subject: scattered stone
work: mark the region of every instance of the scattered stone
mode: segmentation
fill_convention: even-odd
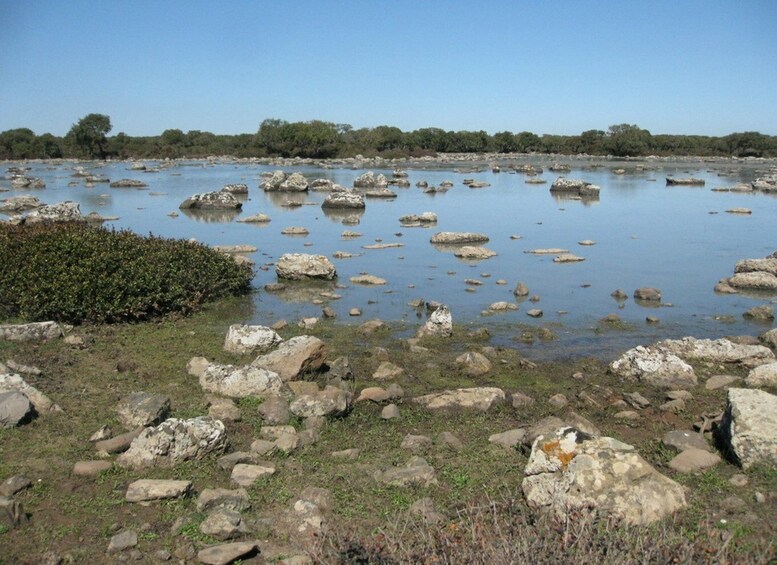
[[[271,222],[271,217],[262,213],[257,214],[242,218],[235,220],[240,223],[255,223],[262,224]]]
[[[463,444],[460,439],[450,432],[444,431],[439,434],[438,438],[438,442],[452,449],[457,451],[463,448]]]
[[[564,253],[566,254],[561,254],[555,257],[553,260],[556,263],[562,263],[581,262],[585,260],[585,258],[568,253]]]
[[[325,198],[321,206],[324,209],[354,209],[358,210],[366,208],[364,196],[358,192],[346,190],[344,191],[333,192]]]
[[[9,497],[14,495],[30,487],[32,483],[27,477],[20,475],[15,475],[0,483],[0,496]]]
[[[495,312],[512,311],[519,309],[517,305],[513,303],[504,301],[501,301],[493,303],[489,306],[489,311]]]
[[[113,536],[110,541],[107,550],[107,554],[112,554],[119,553],[123,551],[137,546],[138,542],[138,537],[136,532],[132,530],[126,530]]]
[[[540,436],[534,442],[522,486],[528,505],[533,508],[549,508],[562,518],[577,509],[593,508],[631,525],[644,525],[660,519],[687,506],[683,487],[659,473],[644,460],[632,446],[608,437],[594,438],[573,428],[562,428],[551,436]]]
[[[72,476],[91,477],[98,476],[99,474],[108,470],[112,467],[112,463],[108,461],[80,461],[75,463],[72,469]]]
[[[701,434],[693,432],[680,430],[666,432],[662,439],[662,444],[672,448],[680,452],[693,448],[693,449],[709,451],[709,445],[706,439]]]
[[[109,439],[97,441],[95,444],[95,449],[100,453],[108,454],[121,453],[128,450],[133,440],[139,436],[145,429],[144,427],[139,427],[136,429],[131,431],[114,437]]]
[[[258,552],[258,545],[254,542],[235,542],[207,547],[197,552],[197,558],[199,562],[207,565],[228,565],[240,559],[251,557]]]
[[[647,301],[648,302],[661,302],[661,292],[659,289],[648,287],[643,287],[635,290],[633,296],[635,300]]]
[[[182,497],[188,495],[192,487],[191,481],[179,480],[142,479],[133,482],[129,485],[124,498],[129,502],[140,502]]]
[[[346,414],[350,411],[352,394],[340,388],[332,386],[327,386],[323,391],[319,391],[312,395],[308,394],[298,396],[290,405],[290,410],[295,416],[302,417],[309,417],[313,416],[330,417],[342,416]]]
[[[750,371],[748,375],[745,379],[746,384],[751,387],[777,387],[777,362],[774,362],[756,367]]]
[[[383,361],[379,366],[371,377],[375,380],[392,380],[404,375],[404,370],[396,365],[388,361]]]
[[[234,324],[229,327],[224,344],[224,350],[231,353],[243,354],[256,353],[263,353],[268,351],[283,341],[281,337],[272,329],[264,326],[256,325],[250,325]]]
[[[740,380],[740,377],[733,376],[729,375],[712,375],[705,383],[705,388],[708,390],[715,390],[726,387]]]
[[[275,266],[276,275],[281,279],[295,280],[312,279],[316,279],[333,280],[336,276],[336,269],[326,256],[320,255],[314,255],[298,253],[288,253],[281,256]]]
[[[721,460],[717,454],[711,452],[706,449],[688,448],[680,453],[671,460],[668,464],[670,468],[678,472],[685,473],[691,473],[700,471],[717,465]]]
[[[373,275],[365,274],[352,277],[349,279],[351,283],[365,285],[384,285],[388,282],[384,279]]]
[[[429,465],[425,459],[414,455],[403,467],[396,467],[390,468],[384,471],[376,471],[374,475],[375,480],[382,483],[397,486],[411,486],[416,485],[425,487],[438,484],[434,469]]]
[[[432,440],[428,436],[408,434],[404,437],[400,447],[403,449],[408,449],[416,453],[428,451],[432,446]]]
[[[233,467],[231,475],[231,481],[243,487],[249,487],[262,477],[273,475],[276,471],[275,465],[268,463],[259,465],[257,464],[251,464],[239,463]]]
[[[736,363],[751,367],[775,361],[775,355],[769,348],[759,345],[738,344],[726,339],[711,340],[707,339],[698,339],[691,337],[686,337],[679,340],[666,340],[656,343],[656,347],[687,360],[705,361],[719,363]]]
[[[23,425],[35,418],[36,412],[33,405],[25,395],[17,391],[10,391],[8,392],[0,392],[0,428],[11,428]]]
[[[526,434],[526,430],[522,428],[517,428],[500,433],[492,434],[488,439],[489,443],[495,444],[511,450],[519,446],[522,442]]]
[[[121,424],[128,430],[133,430],[139,427],[143,427],[157,425],[169,415],[171,409],[169,397],[162,395],[145,392],[135,392],[123,398],[120,402],[117,408],[118,418]]]
[[[539,318],[543,316],[543,311],[540,309],[529,309],[531,310],[527,311],[527,315],[534,318]]]
[[[417,331],[417,337],[451,337],[453,332],[453,324],[451,312],[446,305],[441,305],[434,310],[425,324]]]
[[[618,376],[625,379],[660,388],[688,388],[697,385],[697,378],[692,367],[675,355],[661,349],[639,346],[626,352],[618,359],[610,364],[610,370]]]
[[[557,409],[563,408],[567,406],[569,402],[565,395],[560,393],[551,397],[547,402]]]
[[[199,529],[202,534],[221,540],[227,540],[236,537],[246,529],[239,512],[229,508],[220,507],[213,510],[200,525]]]
[[[392,403],[384,407],[381,412],[381,418],[385,420],[394,419],[399,418],[400,414],[399,407],[398,409],[397,405]]]
[[[281,392],[283,385],[282,376],[267,368],[254,366],[254,364],[243,367],[236,367],[232,365],[221,365],[211,362],[199,378],[199,385],[206,391],[233,398],[242,398],[248,396],[260,396],[276,395]]]
[[[57,338],[62,337],[64,333],[62,329],[56,322],[50,321],[46,322],[39,322],[24,324],[0,324],[0,340],[16,342],[45,341]]]
[[[511,395],[512,405],[515,409],[527,407],[534,405],[536,401],[531,397],[521,392],[516,392]]]
[[[764,391],[738,388],[729,388],[728,393],[728,402],[720,426],[720,438],[737,458],[744,470],[756,464],[777,465],[777,397]]]
[[[489,237],[484,234],[465,232],[438,232],[429,240],[434,244],[457,244],[480,243],[485,243],[489,241]]]
[[[775,319],[774,312],[774,308],[769,305],[762,305],[748,309],[743,315],[744,318],[759,321],[771,321]]]
[[[493,251],[481,246],[464,246],[454,251],[454,256],[465,259],[478,260],[487,259],[497,255]]]
[[[464,373],[472,377],[476,377],[483,376],[492,370],[492,364],[485,356],[480,353],[471,351],[458,356],[455,361]]]
[[[227,192],[222,192],[212,192],[195,194],[185,200],[180,204],[179,209],[185,209],[216,210],[240,210],[243,204],[233,195]]]

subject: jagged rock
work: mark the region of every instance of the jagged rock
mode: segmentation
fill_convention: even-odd
[[[8,392],[0,392],[0,428],[11,428],[23,425],[33,419],[36,414],[34,406],[26,396],[20,392],[16,391],[10,391]]]
[[[745,380],[746,384],[751,387],[763,387],[767,386],[772,387],[777,387],[777,362],[767,364],[758,366],[751,370]]]
[[[124,498],[129,502],[140,502],[149,501],[187,496],[191,490],[192,486],[191,481],[181,480],[168,480],[142,479],[133,482],[129,485]]]
[[[462,369],[464,373],[470,376],[475,377],[481,376],[487,374],[492,368],[491,362],[483,354],[476,352],[466,352],[456,358],[455,363]]]
[[[368,171],[357,177],[354,181],[352,185],[356,188],[372,188],[376,187],[376,182],[375,175],[372,171]]]
[[[446,411],[473,410],[481,412],[486,412],[494,406],[505,401],[506,396],[503,390],[493,387],[477,387],[473,388],[462,388],[435,393],[414,398],[413,401],[424,406],[431,411]]]
[[[272,329],[264,326],[256,325],[250,325],[234,324],[230,326],[224,342],[224,350],[228,352],[241,354],[256,353],[264,353],[283,341],[281,337]]]
[[[157,425],[169,415],[171,407],[169,397],[161,395],[144,392],[135,392],[123,398],[120,402],[117,408],[118,418],[121,424],[128,430],[133,430],[139,427],[143,427]]]
[[[569,253],[564,253],[566,254],[561,254],[557,256],[553,259],[553,262],[558,263],[566,263],[581,262],[585,260],[585,258]]]
[[[589,197],[598,196],[600,191],[600,187],[591,183],[582,180],[559,177],[553,183],[550,188],[550,192],[563,193],[571,193],[583,197]]]
[[[483,234],[468,232],[439,232],[432,236],[431,243],[436,244],[456,244],[479,243],[485,243],[489,241],[489,237]]]
[[[37,197],[28,195],[22,195],[20,196],[16,196],[5,199],[0,202],[0,212],[11,213],[17,213],[38,208],[44,205]]]
[[[328,350],[324,342],[314,336],[298,336],[285,341],[274,351],[259,357],[252,363],[250,367],[261,368],[277,373],[284,382],[298,379],[302,374],[318,370],[324,364]]]
[[[242,208],[242,203],[234,196],[227,192],[210,192],[206,193],[195,194],[188,198],[180,204],[179,209],[223,210],[238,210]]]
[[[308,190],[309,184],[303,175],[295,172],[287,176],[278,186],[277,190],[283,192],[304,192]]]
[[[0,374],[0,393],[11,392],[18,392],[24,395],[32,404],[36,412],[40,415],[61,411],[59,407],[51,401],[51,399],[36,388],[28,384],[22,377],[17,374]]]
[[[608,437],[594,438],[573,428],[562,428],[551,436],[540,436],[535,440],[522,484],[523,492],[530,507],[551,509],[562,518],[577,510],[593,509],[618,519],[629,525],[645,525],[675,512],[687,506],[683,487],[656,471],[629,445]]]
[[[227,438],[225,428],[221,421],[203,416],[186,420],[171,418],[154,428],[147,428],[131,443],[130,448],[118,457],[116,461],[120,465],[136,469],[154,466],[171,466],[182,461],[194,459],[199,460],[211,454],[221,454],[227,447]]]
[[[345,414],[350,410],[352,395],[348,392],[339,388],[331,386],[327,386],[323,391],[320,391],[315,394],[304,394],[297,397],[290,405],[290,411],[295,415],[300,417],[323,416],[341,416]]]
[[[417,214],[412,214],[403,216],[399,218],[400,223],[405,224],[428,224],[437,223],[438,219],[437,213],[429,212],[425,212],[419,215]]]
[[[336,277],[336,270],[333,264],[324,255],[314,255],[299,253],[288,253],[281,256],[276,264],[275,268],[277,276],[281,279],[298,280],[309,278],[331,280]]]
[[[208,416],[217,420],[236,422],[242,420],[242,415],[240,409],[232,399],[213,396],[206,397],[208,405]]]
[[[414,456],[406,463],[404,467],[396,467],[381,471],[376,471],[374,475],[375,480],[382,483],[397,486],[408,486],[412,485],[427,486],[438,484],[434,468],[430,466],[426,460],[418,456]]]
[[[653,347],[639,346],[626,352],[618,359],[610,364],[610,370],[621,378],[661,388],[688,388],[697,385],[697,378],[692,367],[675,355],[667,351]]]
[[[283,387],[283,382],[279,374],[271,370],[251,365],[240,367],[210,363],[200,377],[198,382],[204,391],[210,392],[233,398],[241,398],[247,396],[257,396],[276,395],[280,393]]]
[[[198,562],[208,565],[228,565],[239,559],[250,557],[258,552],[258,545],[254,542],[234,542],[207,547],[201,550],[197,554]]]
[[[730,449],[745,470],[756,464],[763,464],[774,467],[777,463],[777,396],[755,389],[729,388],[728,393],[728,402],[720,426],[720,438]]]
[[[528,296],[530,292],[528,287],[524,283],[518,282],[513,292],[516,297],[523,297]]]
[[[453,330],[453,322],[451,313],[447,306],[441,304],[429,317],[426,323],[418,330],[417,337],[423,337],[427,336],[434,337],[448,337],[452,336]]]
[[[23,324],[4,324],[0,325],[0,339],[15,342],[44,341],[51,339],[58,338],[63,336],[62,328],[55,322],[51,321],[41,322]]]
[[[519,308],[515,303],[503,301],[500,301],[493,303],[489,306],[488,310],[492,312],[514,311]]]
[[[706,182],[702,179],[691,177],[666,177],[666,185],[669,186],[674,185],[697,186],[703,186]]]
[[[744,365],[748,367],[752,367],[775,361],[775,355],[769,348],[758,345],[737,344],[725,339],[712,340],[708,339],[698,339],[691,337],[686,337],[679,340],[665,340],[654,344],[657,348],[675,355],[685,360],[714,362],[719,363],[735,363]]]
[[[364,196],[354,191],[342,191],[340,192],[334,192],[328,195],[324,200],[321,207],[325,209],[363,209],[366,207],[365,203]]]
[[[23,217],[23,224],[28,225],[39,223],[80,222],[85,221],[85,218],[81,215],[79,203],[70,201],[66,201],[50,205],[45,205],[38,208]]]

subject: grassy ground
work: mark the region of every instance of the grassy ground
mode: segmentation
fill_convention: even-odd
[[[696,388],[686,410],[674,415],[647,408],[637,423],[616,422],[610,401],[636,389],[657,405],[664,401],[659,392],[617,382],[599,361],[587,359],[527,367],[516,350],[487,350],[494,367],[486,377],[468,378],[453,362],[458,354],[487,346],[487,342],[469,342],[462,332],[450,340],[426,341],[429,353],[412,353],[387,329],[365,337],[354,328],[323,321],[310,333],[324,339],[330,350],[329,359],[348,354],[356,375],[355,390],[377,384],[370,377],[380,362],[375,348],[386,348],[390,360],[406,370],[398,380],[408,397],[458,386],[499,386],[509,393],[520,391],[538,400],[532,407],[518,409],[505,405],[486,414],[447,416],[430,414],[406,401],[400,403],[400,418],[383,421],[379,405],[359,403],[348,417],[327,422],[317,443],[286,456],[271,456],[279,472],[248,490],[254,508],[243,515],[252,523],[266,558],[293,554],[302,547],[294,533],[274,526],[305,487],[326,487],[333,495],[328,534],[316,541],[314,555],[322,562],[521,562],[540,550],[551,563],[561,547],[571,562],[606,561],[751,562],[775,556],[767,547],[777,532],[777,470],[751,469],[746,487],[733,487],[728,479],[742,470],[727,462],[696,476],[678,474],[665,467],[673,454],[659,444],[664,432],[674,429],[689,429],[701,414],[722,411],[726,392]],[[169,395],[175,417],[190,417],[207,413],[203,392],[185,368],[190,357],[199,356],[225,363],[245,364],[253,359],[223,352],[225,331],[250,305],[241,299],[214,304],[192,317],[151,323],[76,328],[88,345],[82,349],[56,341],[37,345],[0,342],[0,358],[39,367],[43,374],[25,378],[64,408],[64,413],[41,417],[21,428],[0,431],[0,480],[20,473],[33,480],[33,487],[16,496],[30,515],[29,523],[15,530],[0,530],[0,563],[36,563],[46,549],[77,563],[105,562],[108,541],[118,530],[136,529],[143,561],[155,562],[155,552],[163,549],[181,556],[214,542],[197,529],[204,516],[196,511],[194,498],[144,506],[123,502],[127,484],[139,478],[181,478],[193,481],[195,489],[230,487],[229,475],[212,460],[183,463],[171,469],[132,471],[115,467],[93,480],[70,476],[74,462],[96,458],[88,437],[106,423],[120,431],[114,407],[125,394],[141,390]],[[531,424],[548,415],[563,415],[572,409],[594,422],[604,433],[636,446],[647,460],[689,489],[689,508],[654,529],[623,530],[585,518],[572,527],[540,520],[524,506],[519,487],[528,453],[489,445],[488,435]],[[399,446],[406,434],[424,434],[435,442],[423,455],[437,472],[438,486],[403,488],[381,485],[372,478],[374,471],[404,464],[412,454]],[[257,399],[241,400],[242,421],[227,424],[231,450],[247,450],[262,426]],[[408,516],[413,501],[429,496],[447,520],[431,528]],[[436,440],[443,430],[455,434],[464,445],[457,451]],[[556,409],[545,401],[560,391],[571,400],[569,408]],[[330,453],[350,448],[361,450],[356,460],[336,460]],[[698,366],[697,373],[707,375],[731,371],[715,366]],[[294,325],[280,332],[285,339],[303,332]],[[599,408],[578,399],[585,391],[600,404]],[[756,503],[756,491],[767,495],[766,503]],[[175,536],[171,529],[176,520],[180,530]],[[538,542],[527,545],[527,535]]]

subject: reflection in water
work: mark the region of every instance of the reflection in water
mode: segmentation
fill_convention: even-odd
[[[365,212],[365,208],[359,209],[344,209],[322,208],[323,213],[327,218],[336,223],[343,223],[343,220],[350,218],[355,218],[359,220],[361,219]],[[356,224],[360,222],[352,222]]]
[[[580,196],[574,193],[554,192],[550,193],[554,200],[559,203],[571,201],[578,201],[587,207],[593,204],[598,204],[600,200],[599,194],[587,196]]]
[[[335,296],[336,298],[336,283],[331,281],[289,281],[283,280],[282,283],[286,287],[281,290],[272,292],[273,296],[286,303],[311,303],[315,300],[328,300]]]
[[[267,200],[276,208],[285,209],[295,205],[302,206],[307,200],[307,192],[284,192],[270,191],[264,193]]]
[[[199,222],[210,223],[226,223],[230,222],[240,214],[239,210],[228,209],[224,210],[213,210],[191,209],[181,209],[181,212],[189,218]]]

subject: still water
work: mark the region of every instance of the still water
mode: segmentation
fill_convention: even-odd
[[[717,295],[712,290],[718,279],[732,275],[736,260],[766,256],[777,250],[777,196],[760,193],[713,192],[711,188],[731,186],[756,174],[752,169],[732,170],[732,165],[650,165],[650,169],[617,176],[608,168],[575,168],[564,176],[581,179],[601,186],[599,200],[587,201],[555,198],[548,190],[557,174],[545,170],[546,184],[526,184],[522,174],[407,169],[411,188],[389,187],[399,195],[395,200],[369,199],[358,226],[343,226],[341,215],[326,214],[320,206],[327,193],[315,192],[300,194],[264,193],[259,187],[262,172],[278,168],[248,163],[207,163],[185,162],[156,173],[129,170],[129,164],[78,165],[114,180],[137,179],[149,184],[147,190],[109,188],[105,183],[86,188],[81,179],[72,178],[74,164],[33,163],[28,175],[43,178],[48,188],[37,190],[11,189],[10,180],[0,180],[1,197],[32,193],[48,204],[72,199],[80,204],[82,212],[120,217],[105,226],[174,238],[193,238],[211,245],[252,244],[259,250],[251,256],[257,267],[252,309],[239,321],[269,325],[279,319],[295,320],[321,314],[322,305],[311,303],[317,292],[269,294],[261,288],[277,279],[271,264],[284,253],[297,252],[331,255],[338,250],[362,255],[336,261],[340,299],[326,302],[336,311],[339,322],[356,324],[375,317],[394,324],[402,335],[410,335],[426,316],[407,304],[418,297],[449,304],[456,323],[490,329],[493,344],[515,347],[531,358],[564,358],[588,355],[609,358],[629,347],[671,337],[758,334],[772,327],[744,320],[741,313],[753,306],[774,301],[774,296]],[[193,193],[218,190],[227,183],[246,183],[250,193],[239,214],[193,214],[177,210],[180,203]],[[495,257],[480,261],[464,261],[428,242],[436,231],[468,231],[488,234]],[[349,188],[363,170],[290,167],[287,172],[300,172],[310,180],[324,177]],[[636,304],[631,297],[636,287],[659,287],[668,306],[649,308]],[[440,220],[430,228],[401,228],[399,216],[434,211]],[[552,255],[533,255],[525,252],[537,248],[563,248],[586,259],[582,263],[556,264]],[[388,280],[386,286],[366,287],[350,284],[349,277],[366,272]],[[666,175],[701,177],[707,184],[702,187],[665,186]],[[556,340],[526,342],[519,337],[543,327],[553,330]],[[433,187],[448,179],[455,185],[449,191],[427,194],[414,185],[423,179]],[[483,316],[483,311],[496,301],[514,302],[518,310]],[[520,280],[539,301],[518,302],[511,291]],[[235,219],[259,213],[269,214],[273,221],[263,225],[239,223]],[[617,314],[626,326],[616,330],[598,322],[608,314]],[[367,251],[361,247],[378,241],[403,243],[403,247]],[[308,228],[309,236],[287,237],[280,232],[291,225]],[[466,178],[489,183],[488,187],[472,190],[461,182]],[[752,209],[752,215],[735,215],[724,212],[737,206]],[[630,297],[620,304],[609,295],[620,288]],[[359,231],[363,237],[342,239],[343,230]],[[542,309],[542,319],[526,316],[530,308]],[[347,315],[353,306],[363,310],[359,319]],[[661,323],[646,324],[646,316],[656,316]],[[594,246],[579,246],[581,240],[595,240]],[[473,278],[484,283],[476,287],[464,281]],[[285,206],[290,200],[304,203],[298,207]],[[391,179],[391,170],[374,169]]]

